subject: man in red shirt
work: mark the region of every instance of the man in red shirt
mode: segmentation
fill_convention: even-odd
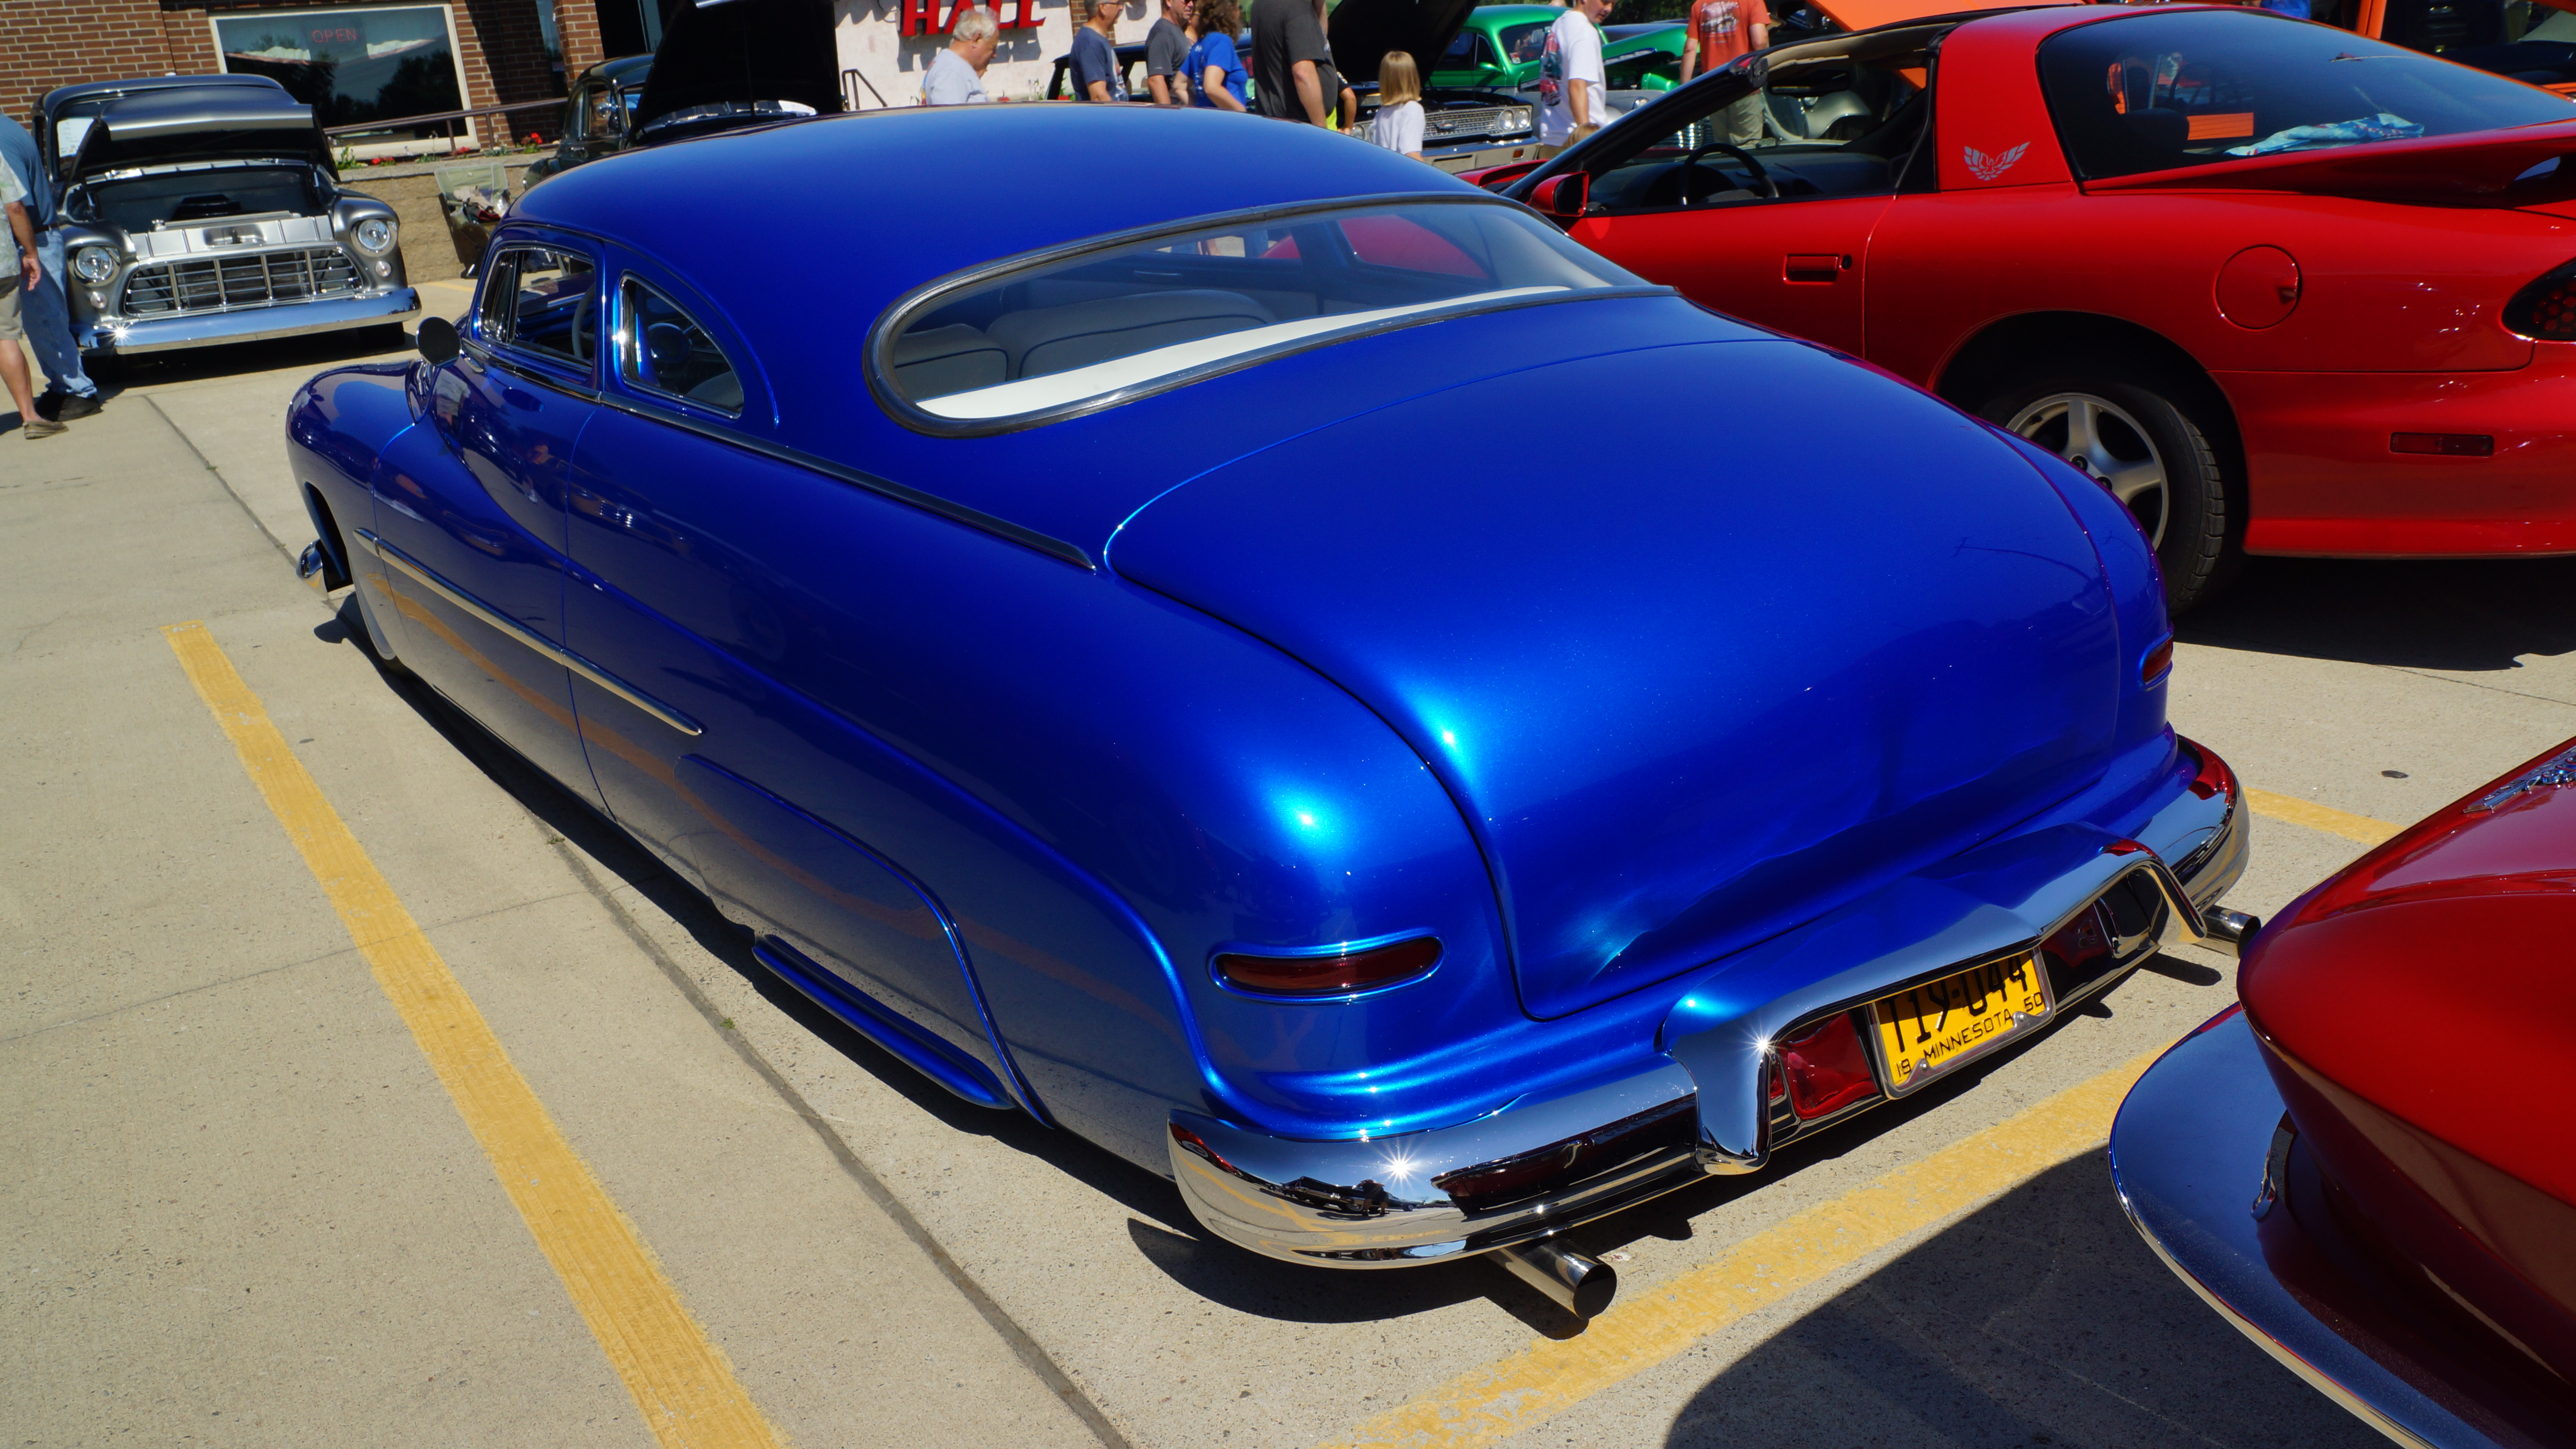
[[[1769,45],[1770,16],[1763,0],[1695,0],[1688,13],[1686,37],[1681,60],[1681,77],[1683,82]],[[1722,114],[1729,141],[1740,146],[1753,144],[1761,138],[1760,101],[1758,92],[1728,107]]]

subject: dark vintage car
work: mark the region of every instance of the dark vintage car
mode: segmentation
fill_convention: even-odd
[[[1607,1301],[1608,1270],[1552,1241],[1561,1230],[1712,1174],[1759,1171],[1779,1146],[2031,1039],[2172,939],[2226,937],[2246,842],[2233,776],[2164,721],[2171,639],[2147,546],[2114,501],[2047,454],[1828,351],[1724,320],[1573,245],[1528,210],[1346,137],[1207,111],[990,105],[827,116],[622,153],[537,187],[501,227],[462,332],[425,321],[422,361],[328,371],[293,398],[287,451],[319,535],[303,566],[317,587],[353,584],[368,640],[706,890],[777,976],[966,1101],[1060,1127],[1175,1180],[1210,1235],[1296,1264],[1383,1269],[1490,1251],[1579,1312]],[[1459,465],[1425,438],[1542,400],[1674,394],[1764,396],[1767,424],[1645,469],[1603,466],[1579,448],[1520,469]],[[830,236],[834,281],[780,306],[774,276],[742,265],[742,236]],[[1003,196],[954,158],[1045,153]],[[1820,433],[1855,457],[1905,458],[1904,471],[1818,466]],[[848,177],[905,177],[901,209]],[[721,228],[671,199],[724,195]]]
[[[611,59],[584,71],[568,96],[562,118],[560,138],[554,153],[529,165],[523,183],[532,187],[552,175],[626,148],[633,131],[633,123],[654,59],[649,54]]]
[[[2168,1266],[2256,1344],[2396,1443],[2454,1449],[2539,1449],[2576,1443],[2576,1175],[2558,1070],[2576,1065],[2576,981],[2566,945],[2576,930],[2576,740],[2430,815],[2306,894],[2252,940],[2238,974],[2241,1002],[2169,1051],[2130,1092],[2111,1134],[2115,1183],[2130,1218]]]
[[[392,334],[420,305],[406,278],[393,207],[342,186],[312,111],[265,77],[216,75],[92,83],[53,90],[39,102],[35,135],[59,193],[72,329],[84,352],[126,354],[353,328],[382,327]]]

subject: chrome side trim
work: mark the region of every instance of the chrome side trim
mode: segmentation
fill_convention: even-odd
[[[682,713],[643,693],[577,654],[539,637],[366,530],[360,529],[351,534],[362,547],[399,572],[519,644],[622,699],[676,731],[693,738],[701,736],[704,730]]]
[[[2329,1324],[2275,1277],[2260,1239],[2267,1227],[2249,1207],[2273,1208],[2260,1194],[2279,1185],[2266,1172],[2276,1149],[2288,1145],[2280,1129],[2285,1108],[2243,1016],[2237,1012],[2210,1023],[2169,1050],[2134,1086],[2115,1119],[2109,1144],[2114,1185],[2127,1218],[2165,1266],[2230,1325],[2322,1394],[2394,1442],[2415,1449],[2492,1449],[2494,1438],[2459,1417]]]

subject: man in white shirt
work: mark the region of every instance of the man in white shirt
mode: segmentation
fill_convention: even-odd
[[[1606,119],[1606,83],[1599,26],[1612,7],[1612,0],[1573,0],[1550,27],[1541,55],[1539,87],[1538,155],[1549,158],[1594,132]]]
[[[937,53],[925,76],[922,93],[924,106],[987,103],[990,99],[980,80],[998,45],[998,22],[993,10],[978,5],[957,15],[948,48]]]

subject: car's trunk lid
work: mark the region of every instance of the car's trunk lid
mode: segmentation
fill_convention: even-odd
[[[1727,954],[2026,819],[2099,777],[2111,745],[2121,669],[2110,601],[2092,545],[2048,483],[1982,426],[1930,398],[1800,344],[1770,340],[1648,349],[1529,370],[1378,410],[1232,462],[1169,492],[1128,521],[1110,549],[1116,572],[1240,626],[1334,679],[1402,732],[1448,787],[1483,845],[1509,925],[1524,1007],[1540,1017],[1564,1014]],[[1507,447],[1482,455],[1464,441],[1488,432]]]

